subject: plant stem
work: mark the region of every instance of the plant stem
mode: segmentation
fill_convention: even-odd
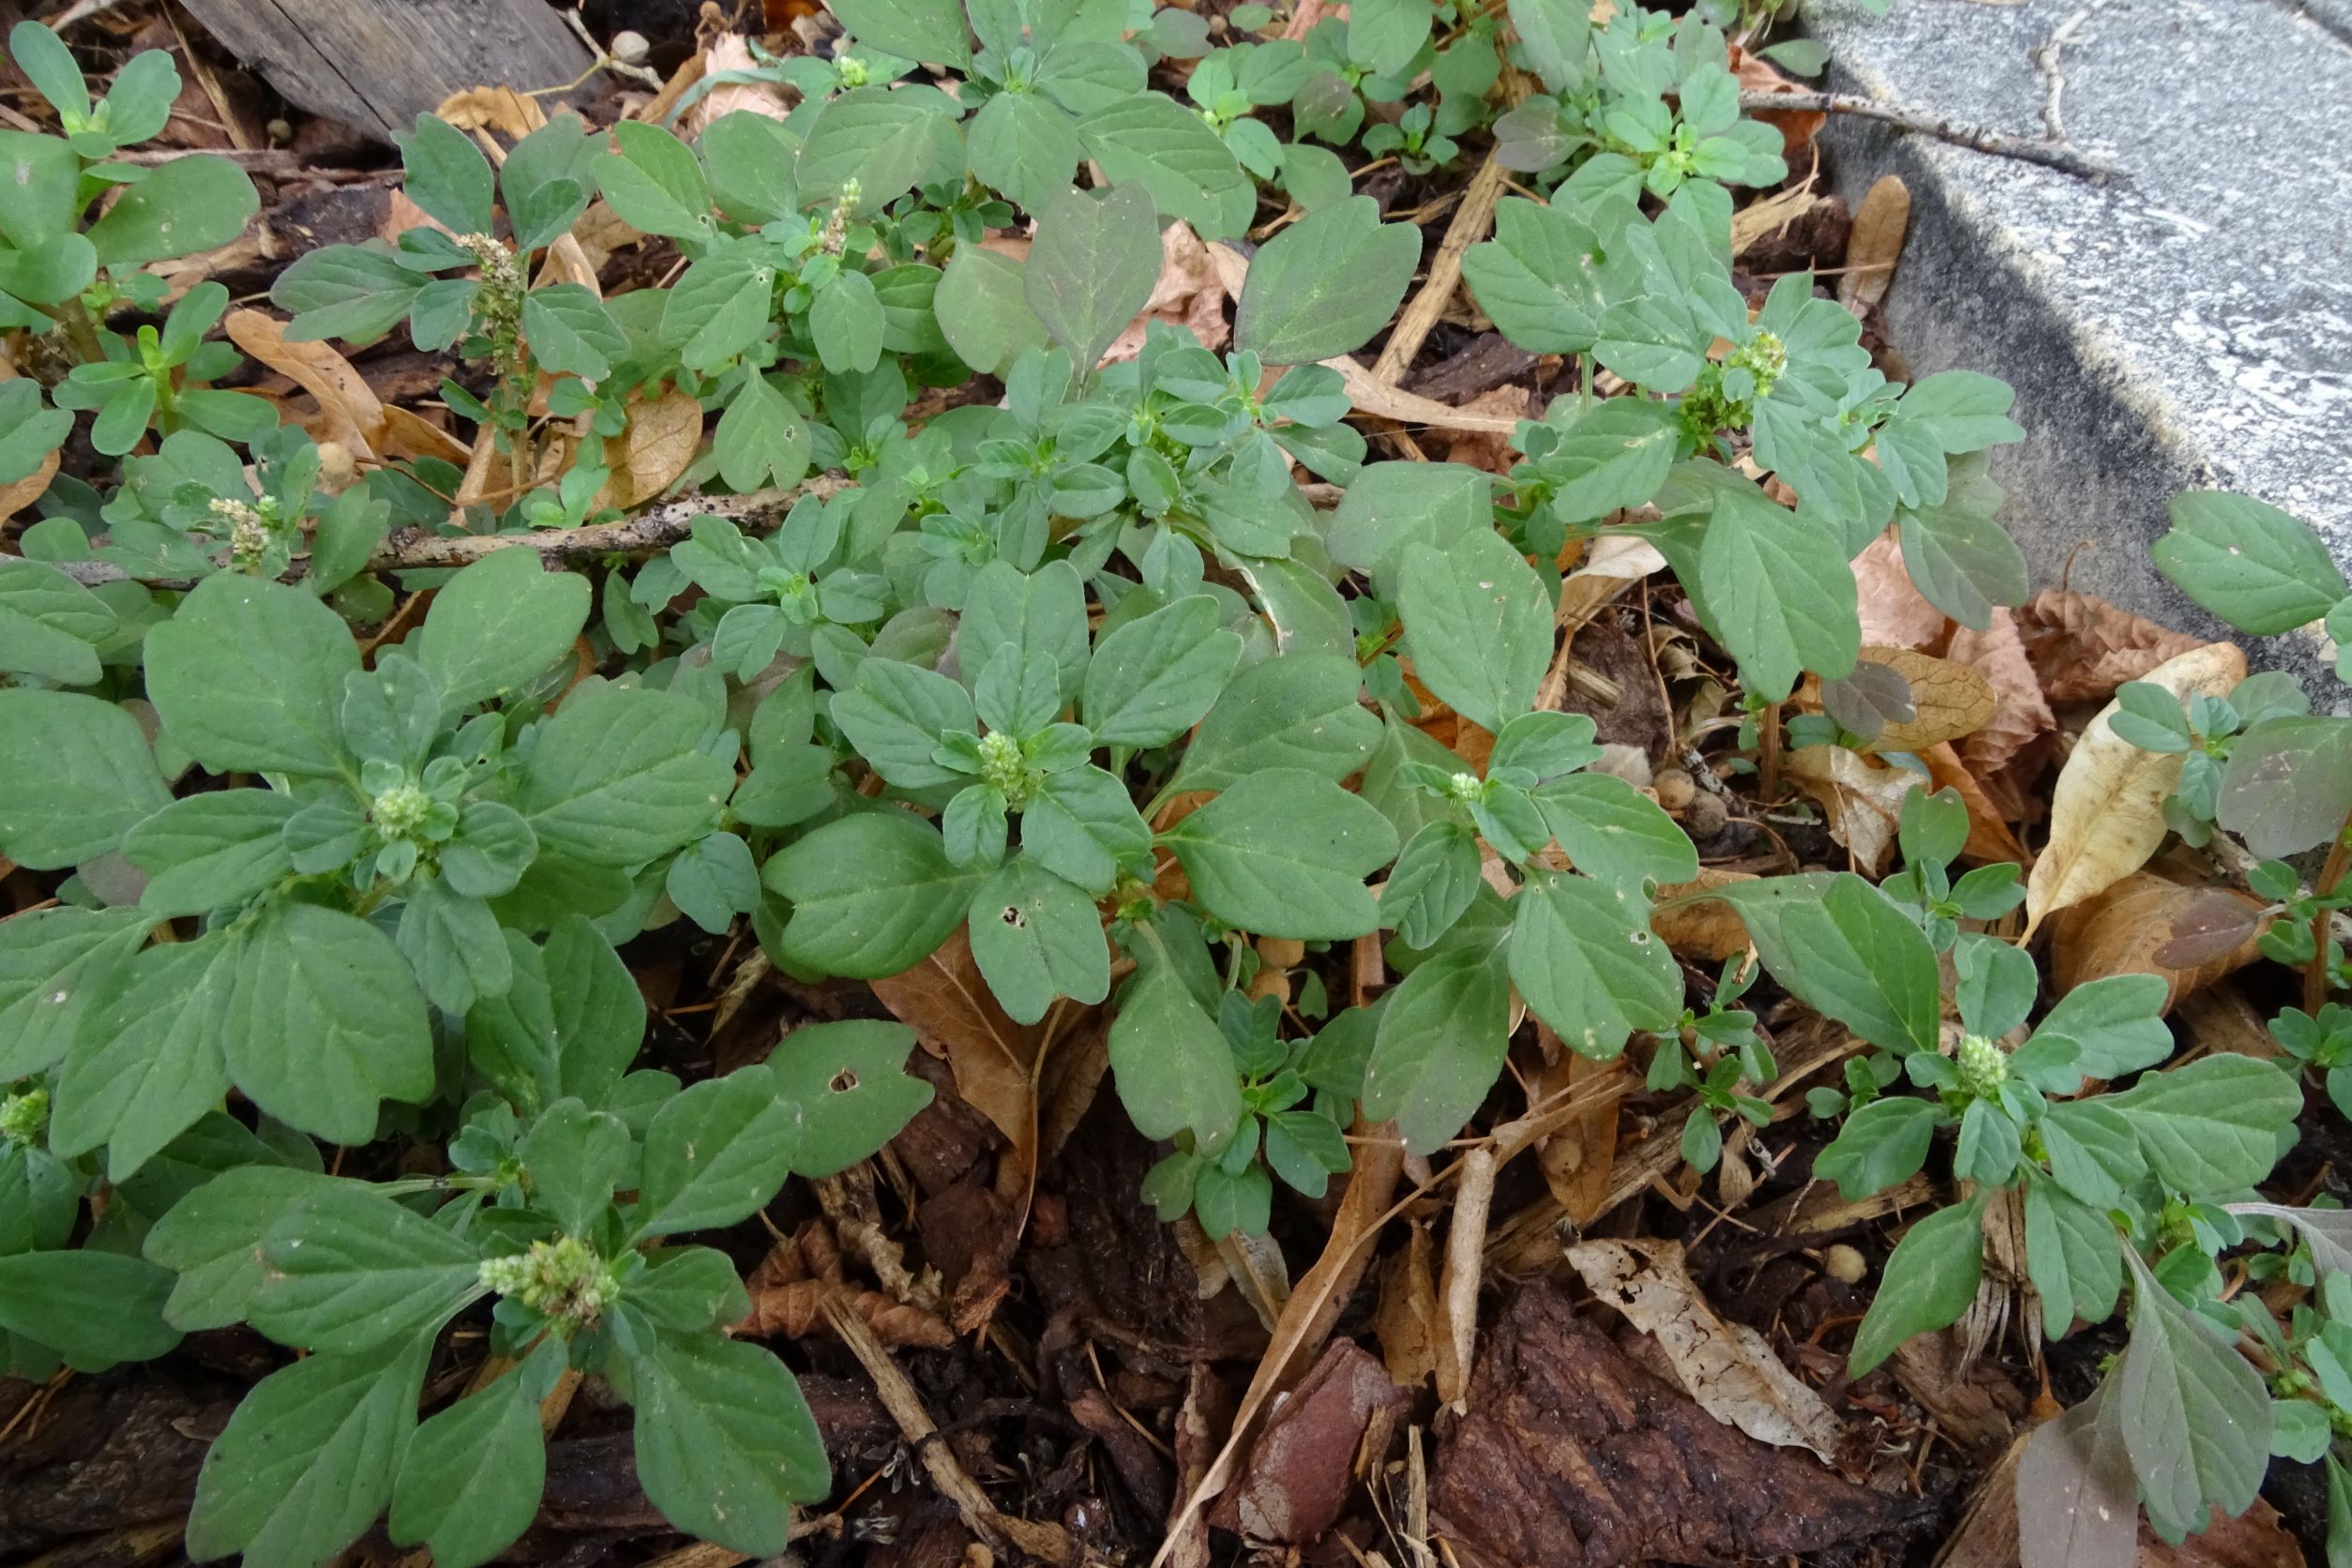
[[[1759,723],[1759,802],[1768,803],[1777,795],[1781,757],[1782,704],[1772,701],[1764,711]]]
[[[96,324],[79,296],[74,296],[51,309],[50,312],[59,323],[78,355],[87,364],[103,363],[106,356]]]
[[[2330,924],[2329,912],[2323,908],[2313,914],[2312,931],[2314,952],[2306,969],[2304,984],[2304,1011],[2315,1014],[2326,1000],[2329,985],[2329,957]],[[2314,890],[2323,899],[2335,892],[2352,867],[2352,813],[2338,829]]]

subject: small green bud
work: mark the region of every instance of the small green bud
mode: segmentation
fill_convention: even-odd
[[[1028,772],[1020,745],[1013,736],[1001,732],[991,732],[981,737],[978,746],[982,764],[979,776],[982,781],[1003,797],[1009,808],[1018,809],[1026,802],[1029,784]]]
[[[1455,772],[1448,780],[1446,793],[1448,798],[1466,807],[1481,804],[1485,797],[1485,782],[1474,775],[1467,772]]]
[[[381,838],[386,841],[416,837],[424,831],[435,803],[430,795],[419,786],[402,783],[375,796],[369,814]]]
[[[1982,1035],[1970,1034],[1964,1038],[1956,1053],[1956,1064],[1963,1085],[1977,1098],[1993,1098],[2008,1077],[2007,1056],[1998,1045]]]
[[[49,1095],[45,1089],[38,1086],[20,1093],[11,1093],[0,1099],[0,1142],[28,1147],[38,1145],[45,1131],[49,1111]]]
[[[619,1294],[619,1283],[611,1266],[585,1242],[568,1235],[534,1243],[525,1254],[484,1259],[476,1274],[483,1287],[504,1297],[519,1298],[526,1307],[544,1316],[583,1327],[594,1326],[601,1312]]]

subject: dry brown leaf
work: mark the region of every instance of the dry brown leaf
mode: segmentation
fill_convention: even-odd
[[[1749,112],[1753,117],[1773,126],[1783,133],[1783,156],[1793,169],[1811,147],[1814,139],[1828,119],[1827,113],[1817,110],[1757,110]],[[1773,94],[1804,94],[1813,90],[1785,75],[1768,62],[1736,44],[1730,46],[1730,58],[1739,87],[1743,92]]]
[[[1701,957],[1716,964],[1745,952],[1750,944],[1749,935],[1734,905],[1721,898],[1704,897],[1682,905],[1672,900],[1757,879],[1754,873],[1702,867],[1696,881],[1659,888],[1659,905],[1651,911],[1651,930],[1679,956]]]
[[[702,440],[703,412],[698,399],[673,388],[650,404],[633,397],[629,403],[629,425],[622,437],[605,442],[605,458],[611,475],[595,506],[614,506],[625,510],[653,501],[692,464]]]
[[[1443,460],[1500,475],[1508,473],[1514,460],[1507,436],[1486,431],[1457,431],[1444,445]],[[1531,417],[1536,411],[1532,395],[1524,387],[1500,386],[1482,393],[1461,406],[1468,412],[1518,420]]]
[[[462,467],[470,463],[473,448],[435,423],[398,404],[384,405],[383,445],[385,457],[410,459],[439,458]]]
[[[954,1332],[935,1313],[899,1301],[882,1291],[850,1285],[844,1277],[840,1252],[822,1226],[812,1222],[790,1240],[778,1240],[745,1282],[753,1310],[729,1332],[749,1337],[806,1337],[825,1322],[824,1306],[830,1301],[840,1300],[885,1343],[942,1349],[955,1343]]]
[[[5,521],[37,501],[44,494],[58,470],[60,459],[60,449],[52,449],[33,473],[0,489],[0,521]]]
[[[2063,590],[2044,590],[2015,612],[2017,627],[2026,652],[2050,701],[2063,702],[2108,699],[2121,684],[2141,678],[2160,664],[2201,645],[2199,640],[2157,626],[2093,596]]]
[[[2263,903],[2231,887],[2179,884],[2143,870],[2134,872],[2100,894],[2058,913],[2052,921],[2052,979],[2059,992],[2111,974],[2154,973],[2167,982],[2164,1008],[2167,1012],[2190,993],[2253,961],[2259,955],[2254,942],[2265,923]]]
[[[1205,349],[1222,348],[1229,331],[1224,310],[1229,294],[1216,261],[1190,225],[1178,219],[1162,231],[1163,269],[1141,313],[1116,337],[1104,357],[1105,364],[1131,359],[1140,354],[1149,322],[1157,319],[1188,329]]]
[[[1948,618],[1919,593],[1902,558],[1900,545],[1893,537],[1881,535],[1854,559],[1850,566],[1856,581],[1863,643],[1904,648],[1925,648],[1942,640]]]
[[[1979,779],[1949,743],[1926,748],[1921,755],[1937,790],[1953,789],[1968,811],[1969,830],[1961,852],[1961,859],[1988,863],[2005,861],[2028,867],[2032,857],[2012,832]]]
[[[1613,1099],[1579,1116],[1538,1143],[1538,1164],[1553,1197],[1571,1220],[1581,1226],[1595,1218],[1608,1191],[1619,1133],[1620,1102]],[[1623,1055],[1600,1063],[1574,1051],[1559,1049],[1557,1038],[1539,1023],[1539,1037],[1552,1052],[1551,1059],[1538,1075],[1531,1093],[1540,1104],[1581,1082],[1621,1076],[1631,1071]]]
[[[913,1029],[923,1047],[949,1062],[960,1097],[988,1119],[1013,1146],[1013,1157],[1033,1169],[1037,1141],[1037,1102],[1033,1075],[1043,1033],[1042,1027],[1017,1025],[997,1003],[979,972],[962,927],[927,958],[900,973],[871,982],[873,990],[894,1016]]]
[[[1848,849],[1860,869],[1877,876],[1896,834],[1903,802],[1920,781],[1914,772],[1870,759],[1841,746],[1822,745],[1795,748],[1785,760],[1785,771],[1821,804],[1832,837]]]
[[[1865,645],[1861,651],[1861,658],[1891,667],[1903,676],[1909,687],[1916,717],[1907,722],[1888,725],[1871,743],[1873,750],[1917,752],[1972,734],[1993,717],[1998,700],[1987,679],[1967,665],[1905,648]]]
[[[1684,1270],[1681,1245],[1670,1241],[1589,1240],[1565,1248],[1567,1259],[1597,1298],[1623,1315],[1635,1328],[1654,1337],[1686,1392],[1711,1415],[1758,1440],[1777,1446],[1808,1448],[1825,1461],[1833,1461],[1845,1429],[1819,1395],[1788,1370],[1755,1329],[1720,1319]]]
[[[1287,1260],[1271,1235],[1235,1231],[1215,1239],[1212,1244],[1226,1274],[1270,1334],[1275,1329],[1291,1289]]]
[[[1393,1255],[1383,1266],[1373,1327],[1389,1376],[1398,1386],[1420,1387],[1432,1374],[1437,1366],[1436,1332],[1437,1308],[1430,1238],[1423,1222],[1413,1219],[1407,1244]]]
[[[1983,780],[1998,776],[2025,748],[2056,728],[2057,721],[2043,694],[2041,679],[2028,656],[2011,610],[1995,608],[1987,629],[1981,633],[1964,626],[1954,628],[1945,653],[1950,659],[1973,669],[1987,681],[1998,701],[1994,716],[1963,744],[1959,753]]]
[[[776,85],[761,82],[719,83],[689,108],[685,117],[686,138],[693,140],[716,120],[732,112],[745,111],[781,122],[790,112]],[[746,36],[731,31],[723,34],[702,52],[704,76],[730,71],[750,71],[758,66]]]
[[[400,187],[394,187],[390,192],[385,219],[377,229],[377,237],[388,244],[397,243],[400,235],[412,228],[420,227],[430,228],[455,238],[455,233],[415,203]]]
[[[1855,212],[1847,254],[1847,270],[1838,282],[1838,303],[1859,316],[1883,299],[1892,280],[1907,230],[1911,203],[1907,188],[1898,176],[1887,173],[1873,184]]]
[[[2063,766],[2052,795],[2050,837],[2028,882],[2028,935],[2043,919],[2103,891],[2144,865],[2167,834],[2161,805],[2178,785],[2185,756],[2145,752],[2114,733],[2110,722],[2118,706],[2111,701],[2089,724]],[[2214,643],[2194,649],[2149,670],[2142,678],[2185,701],[2196,695],[2224,696],[2247,673],[2244,655],[2232,643]]]
[[[1253,1449],[1244,1473],[1211,1521],[1254,1541],[1303,1545],[1317,1540],[1337,1520],[1352,1489],[1357,1451],[1375,1417],[1406,1402],[1404,1396],[1371,1356],[1350,1340],[1334,1341],[1266,1425]]]
[[[518,140],[547,124],[546,116],[536,100],[506,86],[489,85],[471,88],[449,96],[435,111],[436,115],[461,130],[488,129]]]
[[[380,457],[384,435],[384,408],[367,380],[326,341],[290,342],[285,339],[286,325],[255,309],[232,310],[223,324],[226,335],[240,350],[301,385],[319,404],[316,419],[303,422],[317,442],[339,441],[358,460]]]
[[[1366,414],[1410,426],[1424,426],[1441,430],[1487,432],[1508,436],[1515,431],[1519,421],[1447,404],[1376,380],[1368,369],[1352,358],[1344,356],[1324,362],[1341,374],[1356,414]]]

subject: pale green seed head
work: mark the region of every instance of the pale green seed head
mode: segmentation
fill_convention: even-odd
[[[534,1243],[526,1254],[483,1260],[476,1274],[482,1286],[503,1296],[519,1298],[525,1306],[547,1317],[591,1327],[619,1292],[619,1283],[610,1265],[586,1243],[568,1235]]]
[[[1475,805],[1484,800],[1485,790],[1485,781],[1466,771],[1454,773],[1448,780],[1446,792],[1449,798],[1464,806]]]
[[[1004,797],[1009,807],[1017,807],[1025,800],[1027,792],[1027,770],[1019,743],[1012,736],[1000,732],[990,732],[980,739],[978,746],[982,764],[979,776],[984,783]]]
[[[21,1093],[11,1093],[0,1099],[0,1142],[30,1147],[38,1143],[45,1130],[49,1110],[49,1096],[46,1089],[36,1087]]]
[[[381,838],[387,840],[416,837],[422,834],[434,803],[430,795],[415,785],[401,784],[374,797],[369,815]]]
[[[1964,1086],[1979,1098],[1992,1098],[2009,1077],[2007,1054],[1997,1045],[1983,1035],[1970,1034],[1964,1038],[1956,1053],[1956,1066]]]

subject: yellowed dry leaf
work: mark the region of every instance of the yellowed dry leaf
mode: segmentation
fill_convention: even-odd
[[[689,140],[696,138],[710,125],[730,112],[744,111],[782,121],[790,111],[776,86],[763,83],[724,82],[716,86],[686,112],[686,129]],[[703,52],[703,74],[707,76],[731,71],[748,71],[758,67],[746,38],[731,31],[724,33]]]
[[[44,494],[58,470],[60,459],[59,449],[52,449],[33,473],[0,489],[0,521],[5,521],[38,500]]]
[[[2114,733],[2110,720],[2118,708],[2112,701],[2088,726],[2061,771],[2052,795],[2050,837],[2028,882],[2028,935],[2046,917],[2097,895],[2144,865],[2166,835],[2161,803],[2178,785],[2185,756],[2145,752]],[[2143,679],[2185,700],[2199,694],[2222,697],[2247,674],[2244,655],[2232,643],[2213,643],[2184,653],[2148,671]]]
[[[1425,426],[1443,430],[1489,432],[1506,435],[1515,432],[1518,420],[1457,408],[1376,380],[1365,368],[1351,357],[1343,356],[1323,363],[1340,372],[1356,413],[1371,415],[1409,425]]]
[[[1964,626],[1954,628],[1946,650],[1947,658],[1976,671],[1989,685],[1996,698],[1996,710],[1988,721],[1966,738],[1959,754],[1981,778],[1990,780],[2001,773],[2025,748],[2058,727],[2035,669],[2028,658],[2012,611],[1996,607],[1986,630],[1981,633]]]
[[[256,309],[232,310],[223,324],[225,333],[239,349],[296,383],[318,402],[317,421],[306,423],[315,440],[340,442],[357,459],[380,457],[384,430],[384,406],[366,380],[332,345],[323,341],[293,343],[285,339],[285,324]]]
[[[605,457],[611,475],[598,505],[611,505],[626,509],[653,501],[690,466],[702,440],[703,413],[698,399],[674,388],[651,404],[631,399],[629,425],[622,437],[605,444]]]
[[[412,459],[439,458],[463,467],[471,461],[472,448],[442,427],[398,404],[384,405],[383,445],[384,457]]]
[[[1840,746],[1824,745],[1796,748],[1785,760],[1785,771],[1821,804],[1832,837],[1850,851],[1860,869],[1877,875],[1896,833],[1903,801],[1920,781],[1916,773],[1876,761]]]
[[[2265,923],[2263,903],[2231,887],[2178,884],[2143,869],[2124,878],[2106,890],[2056,914],[2051,921],[2052,980],[2060,993],[2100,978],[2127,973],[2153,973],[2166,982],[2165,1012],[2192,992],[2253,961],[2259,955],[2254,942]]]
[[[1178,220],[1162,230],[1163,268],[1152,294],[1138,316],[1119,333],[1103,358],[1107,364],[1134,358],[1140,353],[1149,323],[1158,319],[1188,329],[1205,349],[1222,348],[1229,330],[1224,309],[1229,294],[1217,261],[1189,224]]]
[[[1869,545],[1850,565],[1857,587],[1863,643],[1884,646],[1919,649],[1936,643],[1944,634],[1948,619],[1918,592],[1903,561],[1899,543],[1891,536],[1882,536]]]
[[[1613,1098],[1578,1116],[1540,1141],[1537,1148],[1538,1164],[1554,1199],[1576,1224],[1582,1225],[1595,1218],[1607,1196],[1618,1140],[1621,1101]],[[1539,1072],[1532,1092],[1539,1104],[1578,1084],[1626,1075],[1631,1069],[1623,1055],[1600,1063],[1574,1051],[1555,1049],[1553,1059]],[[1557,1048],[1557,1040],[1543,1031],[1546,1045]]]
[[[548,123],[538,102],[507,86],[490,85],[472,88],[449,96],[435,111],[437,115],[460,130],[489,129],[518,140]]]
[[[400,234],[413,228],[421,227],[433,229],[454,237],[454,232],[415,204],[401,188],[396,187],[390,191],[385,219],[377,230],[377,237],[388,243],[396,242]]]
[[[1685,1392],[1717,1420],[1774,1446],[1808,1448],[1825,1461],[1833,1460],[1844,1436],[1843,1426],[1819,1395],[1787,1368],[1756,1330],[1720,1319],[1685,1271],[1681,1244],[1666,1241],[1589,1240],[1565,1248],[1567,1259],[1597,1297],[1657,1341]]]
[[[1875,182],[1856,210],[1847,250],[1847,270],[1838,284],[1838,302],[1858,316],[1883,299],[1892,280],[1907,230],[1911,203],[1909,192],[1899,177],[1887,173]]]
[[[1792,168],[1798,165],[1829,116],[1819,110],[1764,110],[1752,111],[1753,116],[1780,129],[1783,139],[1783,156]],[[1786,76],[1763,59],[1734,43],[1729,50],[1733,71],[1741,92],[1775,94],[1805,94],[1813,89]],[[1735,255],[1737,251],[1737,233],[1741,213],[1734,217]],[[1811,187],[1812,175],[1806,181],[1798,190]]]
[[[1724,899],[1711,897],[1666,907],[1669,902],[1688,896],[1756,880],[1753,873],[1701,867],[1697,880],[1659,888],[1659,906],[1651,911],[1651,930],[1678,955],[1703,958],[1718,963],[1745,952],[1750,944],[1750,937],[1735,907]]]
[[[1985,677],[1965,665],[1905,648],[1864,646],[1860,656],[1895,669],[1907,682],[1916,716],[1908,722],[1888,725],[1871,744],[1874,750],[1916,752],[1971,734],[1992,718],[1998,705],[1995,694]]]

